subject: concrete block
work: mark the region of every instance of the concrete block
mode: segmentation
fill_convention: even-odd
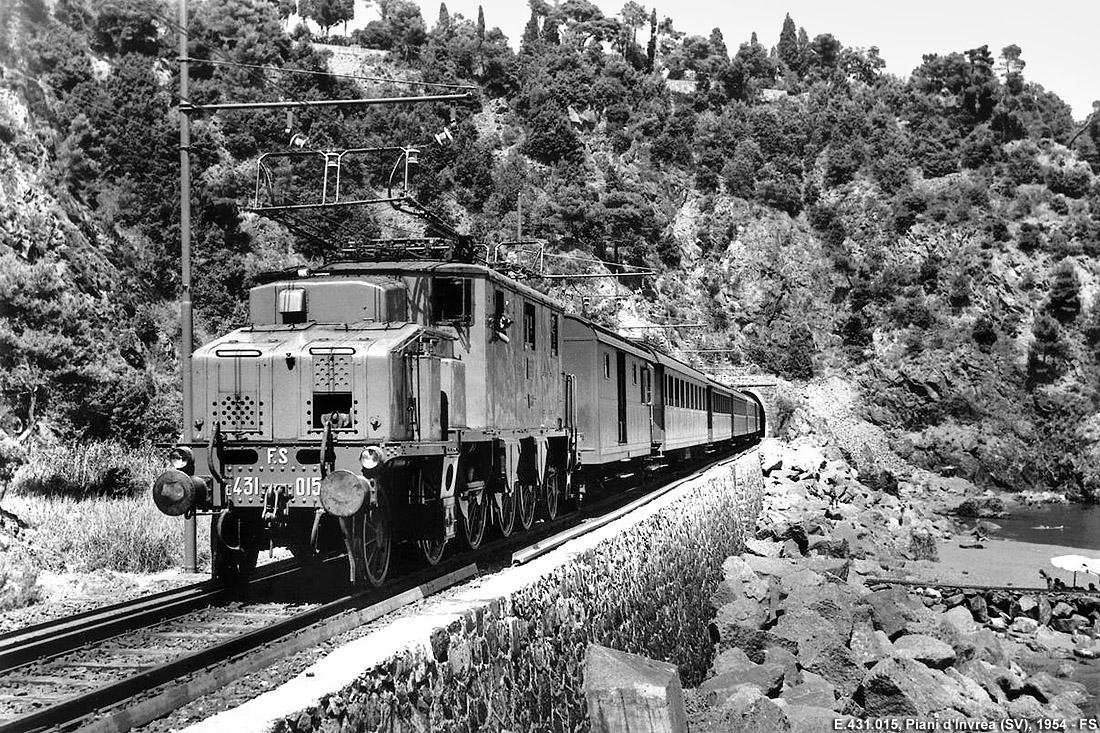
[[[584,688],[592,733],[616,733],[620,731],[635,733],[687,733],[687,720],[681,683],[675,665],[612,649],[596,644],[590,644],[586,650],[584,670]]]

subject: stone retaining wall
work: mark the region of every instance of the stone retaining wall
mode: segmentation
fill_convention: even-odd
[[[686,686],[700,683],[711,664],[713,651],[707,626],[714,614],[709,600],[720,582],[722,561],[739,550],[759,511],[763,484],[756,450],[732,463],[713,469],[692,484],[683,497],[511,594],[464,613],[462,619],[432,633],[430,649],[413,648],[364,673],[353,684],[298,715],[280,720],[276,731],[350,731],[354,730],[467,732],[472,731],[588,731],[582,674],[585,651],[590,642],[675,663]]]

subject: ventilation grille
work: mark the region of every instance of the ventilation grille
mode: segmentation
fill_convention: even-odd
[[[330,356],[315,356],[313,364],[314,391],[321,392],[351,392],[351,375],[353,359],[352,355],[332,355]]]
[[[263,413],[261,404],[256,393],[236,393],[234,394],[221,394],[218,401],[214,403],[214,418],[224,431],[235,432],[259,432]]]

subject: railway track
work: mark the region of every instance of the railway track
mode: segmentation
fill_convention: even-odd
[[[434,567],[398,568],[397,577],[380,588],[341,594],[322,602],[288,603],[268,598],[246,600],[206,582],[0,636],[0,733],[24,733],[41,730],[124,731],[152,721],[239,678],[366,623],[473,576],[533,558],[633,510],[729,455],[703,465],[648,479],[634,489],[609,496],[552,521],[542,521],[526,533],[488,542],[477,552],[457,552]],[[315,565],[307,569],[278,562],[254,581],[251,587],[302,578],[305,569],[313,580],[324,573]],[[323,572],[332,572],[332,585],[339,587],[343,560],[330,557]]]

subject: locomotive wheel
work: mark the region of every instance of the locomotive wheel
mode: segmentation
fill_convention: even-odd
[[[483,541],[488,521],[490,496],[485,489],[469,493],[466,500],[466,510],[462,515],[462,522],[466,541],[470,549],[477,549]]]
[[[364,574],[371,585],[376,587],[382,585],[388,575],[392,553],[393,540],[392,523],[387,490],[380,480],[377,486],[377,506],[366,506],[361,512],[361,547]]]
[[[532,483],[521,483],[517,485],[515,493],[516,499],[516,517],[520,524],[523,530],[530,529],[534,521],[539,492],[536,485]]]
[[[543,487],[546,515],[549,520],[554,520],[558,515],[561,492],[561,481],[556,467],[550,465],[546,470]]]
[[[447,541],[442,517],[432,517],[431,538],[418,540],[418,544],[428,564],[434,566],[438,564],[443,556]],[[436,511],[442,515],[442,506],[440,501],[436,503],[440,505]]]
[[[518,490],[508,494],[503,488],[503,482],[497,482],[501,489],[499,493],[500,498],[500,502],[496,512],[498,523],[502,536],[507,537],[512,533],[517,513],[516,506]]]

